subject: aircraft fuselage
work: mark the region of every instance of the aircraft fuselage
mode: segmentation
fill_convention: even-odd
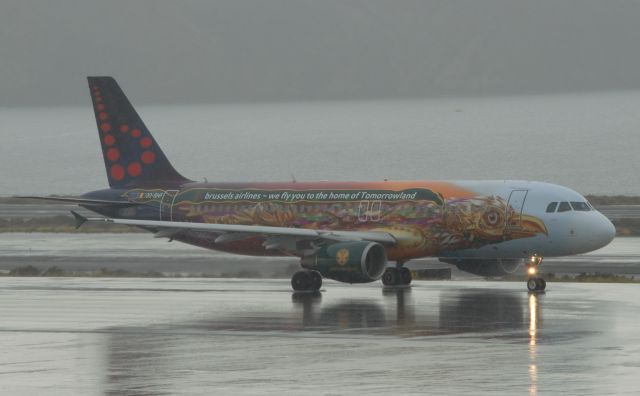
[[[389,232],[396,237],[398,243],[387,247],[388,260],[405,261],[419,257],[486,258],[524,258],[532,255],[557,256],[581,253],[597,249],[609,243],[615,233],[613,225],[601,214],[593,209],[581,195],[565,187],[546,183],[523,181],[382,181],[374,182],[254,183],[225,183],[213,184],[191,183],[168,187],[156,186],[103,190],[85,194],[87,198],[116,199],[131,202],[133,206],[121,208],[89,208],[111,217],[121,218],[219,224],[232,224],[326,230],[344,230]],[[226,239],[215,233],[186,230],[171,236],[176,240],[211,249],[247,255],[283,255],[283,251],[265,249],[263,236],[236,236]],[[555,202],[556,207],[549,211],[549,205]]]

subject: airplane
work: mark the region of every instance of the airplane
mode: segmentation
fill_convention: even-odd
[[[78,197],[28,197],[75,203],[105,217],[87,218],[72,211],[78,227],[89,220],[140,227],[159,237],[220,251],[246,255],[299,257],[302,269],[292,275],[291,284],[294,291],[318,291],[324,278],[350,283],[363,283],[381,280],[385,286],[410,285],[412,273],[405,265],[409,260],[426,257],[435,257],[464,271],[488,277],[514,274],[525,263],[528,291],[545,291],[546,283],[539,270],[543,257],[574,255],[599,249],[611,242],[615,235],[615,226],[580,194],[566,187],[542,182],[511,180],[455,181],[292,182],[231,183],[204,183],[190,180],[176,171],[113,77],[87,77],[109,185],[108,189],[89,192]]]

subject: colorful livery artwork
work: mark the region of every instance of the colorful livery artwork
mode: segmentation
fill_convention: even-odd
[[[170,221],[219,224],[256,225],[331,230],[389,231],[405,236],[400,244],[388,250],[389,260],[407,259],[441,254],[448,251],[480,247],[488,244],[546,234],[547,230],[543,221],[535,217],[520,213],[499,196],[445,199],[441,193],[424,188],[415,188],[403,190],[282,190],[193,188],[170,195],[165,213]],[[122,195],[131,202],[161,205],[166,192],[133,189]]]

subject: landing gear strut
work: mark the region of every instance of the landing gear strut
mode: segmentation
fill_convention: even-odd
[[[546,287],[546,281],[540,276],[539,271],[539,267],[542,261],[542,257],[538,255],[533,255],[527,264],[526,272],[527,270],[527,287],[529,291],[544,291]]]
[[[383,285],[387,286],[400,285],[408,285],[411,283],[412,279],[411,271],[407,268],[403,267],[404,262],[397,262],[395,268],[391,267],[386,268],[382,276],[382,281]]]
[[[321,288],[322,284],[322,278],[321,274],[317,271],[311,270],[302,270],[294,273],[292,277],[291,282],[292,286],[295,291],[317,291]]]

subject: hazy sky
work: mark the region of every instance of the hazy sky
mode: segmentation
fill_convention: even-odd
[[[0,4],[0,106],[86,104],[85,75],[113,75],[134,96],[137,104],[156,103],[224,102],[278,100],[282,101],[519,94],[640,89],[640,0],[444,0],[440,1],[404,0],[256,0],[194,1],[144,0],[137,1],[3,0]]]

